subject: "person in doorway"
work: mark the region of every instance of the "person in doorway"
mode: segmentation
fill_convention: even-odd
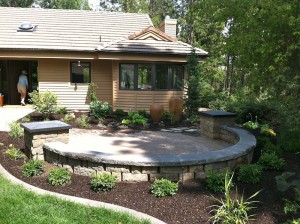
[[[25,106],[25,100],[28,87],[28,81],[27,74],[28,74],[26,70],[22,70],[20,75],[19,78],[17,86],[18,92],[20,93],[21,105],[24,106]]]

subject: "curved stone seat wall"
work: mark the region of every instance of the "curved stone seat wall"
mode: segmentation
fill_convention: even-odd
[[[208,170],[212,169],[220,171],[228,170],[232,170],[244,164],[250,163],[252,159],[253,151],[256,145],[256,140],[254,136],[246,130],[238,128],[225,126],[220,126],[221,130],[220,139],[234,144],[220,150],[198,153],[191,155],[187,154],[179,156],[168,155],[158,161],[125,161],[124,158],[116,158],[112,159],[104,155],[100,156],[96,156],[91,154],[81,154],[70,151],[66,151],[60,150],[60,144],[63,148],[63,143],[45,143],[43,147],[44,151],[45,160],[58,166],[66,168],[73,173],[86,176],[90,176],[96,173],[103,173],[107,172],[117,175],[119,181],[152,181],[156,178],[165,178],[173,181],[177,181],[201,179],[205,177]]]

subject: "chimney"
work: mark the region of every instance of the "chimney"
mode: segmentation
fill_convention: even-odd
[[[172,37],[176,39],[176,31],[177,19],[171,19],[170,16],[166,16],[164,21],[161,22],[159,29],[163,32]]]

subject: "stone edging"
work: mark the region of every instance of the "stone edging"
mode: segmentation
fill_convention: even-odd
[[[153,224],[166,224],[166,223],[158,219],[146,214],[131,209],[116,205],[92,200],[83,198],[61,194],[49,191],[33,186],[18,179],[5,170],[1,164],[0,165],[0,174],[1,174],[12,183],[19,185],[30,191],[40,195],[49,195],[57,197],[63,200],[65,200],[76,203],[82,204],[86,206],[102,208],[109,209],[113,210],[117,212],[123,212],[131,215],[139,219],[144,219],[148,220]]]
[[[233,139],[223,140],[231,142],[234,145],[215,151],[202,152],[191,154],[170,156],[170,155],[147,158],[147,157],[135,159],[134,156],[131,156],[130,161],[122,155],[115,155],[111,156],[109,155],[103,154],[99,156],[92,154],[78,153],[70,151],[60,151],[59,148],[64,147],[63,143],[56,142],[52,143],[44,143],[43,149],[53,153],[75,159],[80,159],[84,160],[98,163],[113,164],[122,165],[141,166],[145,167],[158,166],[180,166],[199,165],[203,164],[221,162],[223,161],[235,159],[241,156],[246,155],[256,146],[256,138],[252,134],[245,130],[240,128],[224,126],[219,127],[227,133],[227,135],[232,135]]]

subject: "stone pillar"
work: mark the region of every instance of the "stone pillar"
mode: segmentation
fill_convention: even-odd
[[[59,141],[67,144],[69,140],[69,131],[72,127],[69,125],[60,121],[44,121],[42,122],[38,122],[24,123],[20,125],[24,128],[25,153],[26,153],[28,157],[35,159],[44,160],[43,144],[47,142],[54,142]]]
[[[200,134],[207,137],[214,139],[219,139],[221,135],[221,126],[224,125],[233,125],[234,123],[236,114],[223,111],[219,111],[218,110],[214,111],[203,111],[199,112],[200,118]]]

